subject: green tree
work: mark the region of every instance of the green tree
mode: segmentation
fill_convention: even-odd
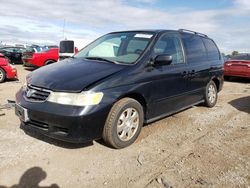
[[[233,51],[232,54],[232,56],[238,55],[240,53],[237,51]]]

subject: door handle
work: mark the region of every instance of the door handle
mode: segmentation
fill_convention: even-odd
[[[196,73],[195,70],[191,70],[193,71],[184,71],[181,73],[182,77],[187,79],[191,79],[196,77]]]
[[[183,78],[188,78],[188,72],[187,71],[183,71],[181,74]]]
[[[193,70],[189,72],[189,74],[188,78],[191,79],[196,77],[196,74],[195,70]]]

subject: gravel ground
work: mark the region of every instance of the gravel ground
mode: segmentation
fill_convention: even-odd
[[[20,123],[14,113],[14,109],[7,105],[7,99],[14,100],[14,95],[24,82],[24,78],[31,71],[17,66],[20,81],[9,81],[0,85],[0,106],[5,108],[0,110],[0,188],[13,186],[20,187],[84,187],[90,188],[95,187],[148,187],[220,187],[250,187],[250,84],[248,80],[235,79],[229,82],[225,82],[223,90],[219,94],[218,104],[212,109],[201,106],[196,106],[151,124],[144,127],[138,140],[130,147],[119,150],[115,150],[108,147],[101,141],[86,144],[76,145],[59,142],[41,136],[27,135],[19,128]]]

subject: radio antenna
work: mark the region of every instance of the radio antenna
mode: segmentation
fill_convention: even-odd
[[[63,27],[63,39],[65,39],[65,20],[64,18]]]

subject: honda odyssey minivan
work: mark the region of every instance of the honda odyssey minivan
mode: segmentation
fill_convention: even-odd
[[[16,94],[16,114],[20,117],[22,129],[46,135],[55,139],[76,143],[89,141],[103,138],[107,144],[115,148],[123,148],[132,144],[137,138],[143,125],[152,122],[179,111],[201,103],[208,107],[213,107],[217,101],[217,93],[222,89],[223,81],[223,62],[218,48],[213,40],[203,34],[187,30],[142,30],[138,31],[126,31],[109,33],[99,38],[84,48],[76,55],[59,63],[50,65],[36,70],[27,76],[26,83]]]

